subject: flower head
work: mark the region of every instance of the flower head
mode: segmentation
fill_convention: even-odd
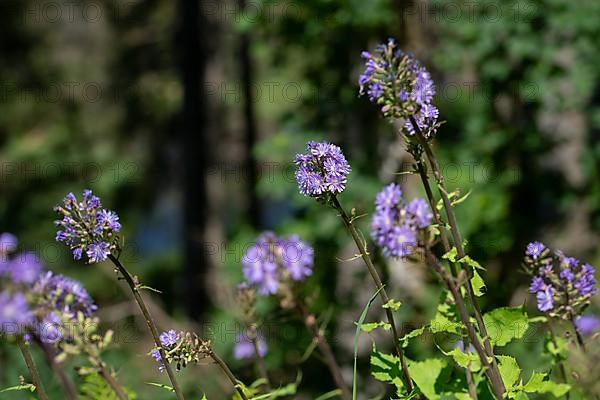
[[[411,119],[415,121],[417,127],[424,137],[428,139],[434,136],[439,126],[438,119],[439,113],[436,107],[431,104],[436,92],[434,83],[429,72],[410,54],[405,53],[398,49],[395,40],[389,39],[386,43],[378,45],[374,52],[363,51],[361,56],[365,61],[365,69],[359,78],[360,94],[366,94],[370,101],[379,105],[384,116],[392,120],[399,119],[405,119],[404,130],[410,136],[415,135],[415,128]]]
[[[300,192],[306,196],[319,197],[327,193],[336,194],[344,192],[347,181],[347,176],[351,170],[350,166],[346,160],[339,146],[324,142],[319,143],[310,141],[307,145],[307,153],[297,154],[294,160],[296,167],[296,171],[295,175]]]
[[[4,257],[10,253],[14,252],[16,249],[18,244],[18,240],[15,235],[6,232],[0,234],[0,263]]]
[[[177,343],[179,336],[175,330],[170,330],[166,332],[163,332],[159,337],[162,346],[166,348],[170,347]]]
[[[42,271],[42,266],[41,261],[35,253],[31,252],[22,252],[11,259],[8,265],[8,270],[14,283],[30,284],[34,283],[41,273]]]
[[[581,262],[575,258],[567,256],[561,251],[552,252],[543,244],[539,242],[532,242],[527,246],[524,263],[525,267],[533,276],[529,291],[536,295],[538,310],[547,313],[551,316],[569,320],[578,316],[589,305],[591,297],[597,293],[595,271],[591,265]]]
[[[383,188],[376,196],[375,206],[376,210],[371,223],[371,234],[377,245],[383,249],[384,255],[399,258],[403,258],[411,255],[418,245],[418,236],[420,232],[431,224],[433,215],[427,202],[422,199],[414,199],[407,205],[402,198],[402,192],[398,184],[392,183]]]
[[[298,235],[293,235],[286,239],[278,237],[273,232],[264,232],[246,252],[242,259],[242,270],[248,284],[257,288],[259,293],[263,295],[277,294],[281,283],[289,280],[294,281],[302,281],[312,274],[312,269],[314,261],[314,251],[311,246],[299,239]]]
[[[73,193],[69,193],[63,200],[63,202],[55,207],[55,211],[62,215],[62,219],[54,222],[59,228],[56,235],[56,240],[69,246],[73,254],[74,259],[79,260],[85,256],[88,263],[94,263],[104,261],[118,246],[118,237],[121,227],[118,216],[115,212],[103,209],[100,199],[89,190],[84,190],[82,201],[79,201]]]

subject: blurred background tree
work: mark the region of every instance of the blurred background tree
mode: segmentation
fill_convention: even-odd
[[[7,0],[0,3],[0,105],[0,230],[18,234],[24,248],[38,250],[49,268],[82,279],[100,305],[105,325],[120,332],[119,346],[110,354],[125,383],[159,380],[145,356],[151,344],[132,313],[127,293],[110,281],[111,268],[96,266],[97,274],[73,263],[54,239],[52,207],[65,193],[91,187],[121,216],[127,241],[126,260],[145,282],[164,293],[152,297],[161,327],[192,326],[215,339],[217,347],[228,355],[238,330],[232,289],[241,279],[240,258],[260,229],[272,229],[284,234],[295,232],[315,246],[317,266],[306,288],[316,312],[333,315],[327,326],[337,353],[350,375],[353,323],[372,290],[362,284],[363,270],[357,262],[339,262],[353,255],[352,247],[333,213],[298,195],[290,162],[308,138],[325,138],[342,145],[353,168],[349,189],[342,201],[362,213],[371,211],[373,196],[382,184],[397,179],[410,191],[417,192],[413,178],[393,174],[409,164],[395,128],[379,119],[375,108],[356,94],[361,52],[392,36],[434,70],[443,125],[436,144],[449,185],[471,195],[457,212],[471,254],[487,267],[488,292],[486,308],[526,302],[527,278],[519,272],[525,243],[538,238],[598,265],[598,235],[600,231],[600,114],[599,103],[600,5],[593,0],[461,1],[324,0],[256,1],[79,0],[65,3],[48,0]],[[309,340],[296,319],[276,311],[276,304],[260,304],[271,352],[266,362],[280,383],[294,380]],[[401,320],[409,328],[423,323],[433,314],[438,292],[420,266],[388,261],[386,275],[394,296],[404,301]],[[319,360],[311,357],[303,367],[302,391],[311,399],[333,387]],[[9,348],[0,347],[0,387],[14,384],[21,366]],[[223,393],[218,380],[197,383],[196,370],[183,373],[187,392]],[[411,358],[427,355],[427,342],[407,349]],[[140,385],[141,398],[168,395]],[[239,373],[250,380],[252,368],[238,362]],[[360,362],[367,367],[369,338]],[[361,229],[368,233],[368,218],[361,219]],[[369,385],[373,395],[382,389]]]

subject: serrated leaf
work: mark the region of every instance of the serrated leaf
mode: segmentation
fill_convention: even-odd
[[[481,366],[480,360],[477,354],[469,352],[464,352],[459,349],[460,348],[456,348],[448,352],[442,351],[444,355],[452,357],[457,364],[465,369],[469,369],[475,372],[480,370]]]
[[[431,321],[429,326],[432,333],[440,333],[444,332],[449,333],[460,335],[462,334],[463,325],[457,322],[452,321],[440,312],[438,311],[435,316],[433,320]]]
[[[117,395],[101,376],[97,373],[93,373],[85,376],[84,381],[78,388],[79,393],[77,398],[80,400],[117,400],[119,399]],[[137,394],[125,387],[121,387],[129,399],[133,400],[137,399]]]
[[[436,382],[442,370],[447,364],[444,360],[438,359],[428,359],[420,362],[408,360],[408,366],[411,377],[419,389],[428,399],[435,400],[440,399],[440,397],[437,393],[435,387]]]
[[[499,363],[498,367],[502,378],[504,382],[507,389],[508,390],[512,389],[517,383],[520,375],[521,370],[515,358],[509,356],[501,355],[497,355],[496,357]]]
[[[456,262],[456,259],[458,252],[456,248],[457,247],[453,247],[441,257],[444,259],[446,259],[452,262]]]
[[[570,385],[566,384],[558,383],[548,380],[546,380],[547,375],[543,373],[534,372],[530,379],[524,387],[523,390],[529,393],[550,393],[555,397],[559,398],[565,395],[570,389]]]
[[[467,255],[466,255],[461,258],[457,260],[458,263],[467,265],[475,269],[484,270],[486,270],[480,264],[469,256]]]
[[[529,327],[529,319],[523,307],[501,307],[493,310],[483,315],[484,322],[486,326],[490,340],[493,345],[502,346],[506,345],[514,339],[522,338]]]
[[[477,271],[474,268],[473,273],[473,277],[471,278],[471,282],[475,296],[480,297],[485,294],[486,288],[485,282],[484,281]]]
[[[377,328],[381,327],[385,330],[387,331],[391,330],[391,325],[388,323],[381,321],[380,322],[366,323],[361,324],[360,327],[361,330],[366,333],[370,333],[371,332]]]
[[[389,308],[390,309],[393,311],[398,311],[402,303],[393,299],[390,299],[388,302],[382,305],[382,308],[387,309]]]
[[[402,375],[400,362],[397,356],[380,352],[373,346],[370,362],[371,366],[371,375],[377,380],[381,382],[393,384],[396,388],[399,397],[402,393],[404,386],[402,379]]]
[[[403,348],[406,348],[408,345],[410,340],[419,336],[425,331],[425,327],[423,325],[423,327],[415,329],[410,332],[406,334],[401,338],[399,340]]]

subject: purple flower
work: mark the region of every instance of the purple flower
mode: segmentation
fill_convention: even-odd
[[[377,211],[381,210],[390,209],[398,205],[400,201],[402,196],[402,192],[400,186],[394,183],[391,183],[383,188],[376,196],[375,206]]]
[[[371,102],[381,105],[381,109],[384,116],[392,120],[405,119],[404,129],[408,135],[414,135],[415,131],[409,119],[413,117],[425,138],[429,139],[433,137],[439,127],[438,118],[439,112],[432,102],[436,92],[434,83],[429,72],[410,54],[406,54],[398,49],[395,41],[391,39],[386,43],[378,45],[373,53],[364,52],[360,55],[365,61],[365,68],[359,78],[360,94],[366,94]]]
[[[589,315],[585,316],[581,316],[575,319],[575,325],[578,332],[583,335],[588,336],[600,330],[600,318],[593,315]]]
[[[555,292],[552,286],[548,285],[544,290],[537,292],[537,305],[539,310],[544,312],[550,311],[554,306],[554,294]]]
[[[311,275],[314,262],[314,250],[296,235],[291,236],[287,239],[277,237],[271,232],[264,232],[246,252],[242,259],[242,270],[248,284],[258,288],[259,293],[263,295],[278,293],[280,281],[287,278],[296,281],[300,281]]]
[[[582,268],[580,274],[579,280],[575,282],[574,286],[579,292],[581,296],[591,296],[595,295],[597,291],[596,287],[595,270],[591,265],[585,264]]]
[[[550,252],[546,246],[539,242],[532,242],[527,247],[525,258],[525,265],[528,271],[534,274],[530,288],[530,292],[536,294],[539,311],[548,312],[550,316],[569,320],[579,315],[590,302],[591,297],[597,293],[595,270],[590,264],[583,264],[576,258],[567,256],[560,250]]]
[[[527,249],[524,253],[535,260],[537,260],[542,254],[546,249],[546,247],[543,243],[539,242],[532,242],[527,245]]]
[[[38,335],[40,339],[43,343],[51,344],[55,344],[63,339],[63,334],[60,328],[63,326],[63,322],[60,317],[56,312],[49,312],[38,325]]]
[[[530,287],[530,292],[532,293],[536,293],[540,291],[544,290],[545,286],[544,280],[540,277],[538,276],[534,276]]]
[[[367,94],[371,102],[376,102],[383,94],[383,86],[379,83],[373,83],[375,84],[371,85],[367,91]]]
[[[110,246],[108,243],[99,241],[101,242],[90,243],[92,244],[88,245],[86,254],[90,263],[94,263],[101,262],[106,260],[110,254]]]
[[[55,211],[62,215],[62,219],[54,222],[59,228],[56,234],[56,240],[66,244],[71,250],[75,260],[79,260],[86,256],[88,264],[103,261],[118,247],[118,239],[117,235],[121,229],[118,215],[112,211],[103,209],[100,199],[89,190],[84,190],[83,195],[83,200],[79,202],[73,193],[69,193],[62,202],[55,207]]]
[[[295,174],[300,193],[309,196],[318,197],[326,193],[336,194],[344,191],[347,181],[347,176],[351,170],[350,166],[347,162],[341,150],[338,146],[325,142],[309,142],[306,147],[307,153],[301,154],[297,154],[294,160],[297,168]]]
[[[281,245],[282,255],[282,266],[289,272],[290,276],[293,280],[300,281],[311,275],[314,262],[314,251],[312,247],[300,240],[297,235],[293,235],[286,241],[282,241]]]
[[[455,347],[464,353],[476,353],[476,351],[473,345],[470,343],[466,351],[465,350],[464,342],[463,340],[459,340],[456,344]]]
[[[99,225],[107,229],[115,232],[119,232],[121,228],[121,224],[119,222],[119,216],[115,212],[102,209],[98,212],[97,217],[97,221]]]
[[[375,212],[371,224],[371,234],[376,244],[383,249],[383,254],[387,256],[402,258],[409,256],[413,253],[418,244],[417,236],[419,232],[430,225],[433,216],[426,201],[422,199],[414,199],[408,205],[403,201],[400,187],[396,184],[392,183],[383,188],[376,196],[375,205]]]
[[[16,283],[31,284],[38,278],[42,271],[42,265],[38,256],[32,252],[24,252],[15,256],[9,263],[8,267],[12,280]]]
[[[159,350],[155,350],[157,349],[153,350],[152,350],[150,354],[151,354],[152,358],[154,358],[157,363],[159,363],[159,370],[160,372],[164,372],[166,368],[162,360],[161,354],[160,354]]]
[[[245,333],[242,333],[237,336],[236,341],[234,348],[234,357],[239,360],[252,359],[256,357],[256,351],[254,345]],[[257,338],[256,336],[258,350],[258,354],[262,359],[266,355],[268,350],[267,345],[264,339],[260,333],[257,333]]]
[[[0,332],[8,335],[20,333],[33,322],[32,316],[26,297],[21,293],[16,293],[11,295],[7,292],[0,292]]]
[[[79,281],[60,274],[55,275],[50,271],[40,276],[33,286],[33,291],[38,296],[41,305],[47,308],[59,311],[69,318],[75,319],[79,311],[86,317],[90,317],[98,309],[88,292]]]
[[[161,333],[159,337],[162,346],[167,348],[172,346],[176,344],[179,338],[179,336],[175,330],[169,330],[169,331]]]
[[[415,219],[418,228],[424,229],[428,227],[431,223],[433,215],[427,202],[424,199],[418,198],[412,200],[408,206],[407,211],[413,215]]]

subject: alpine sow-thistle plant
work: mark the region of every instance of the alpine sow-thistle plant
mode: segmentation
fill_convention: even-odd
[[[525,250],[524,268],[532,277],[530,292],[541,315],[530,319],[524,305],[483,311],[479,303],[485,294],[484,267],[468,255],[453,208],[466,199],[448,190],[432,145],[441,125],[439,109],[434,105],[436,90],[431,73],[411,54],[401,51],[392,38],[371,52],[363,51],[364,69],[359,78],[359,93],[378,106],[384,118],[394,123],[415,163],[409,172],[419,176],[426,197],[407,199],[398,183],[387,183],[376,196],[370,214],[370,234],[374,247],[359,230],[357,210],[348,213],[341,200],[349,184],[352,169],[341,147],[326,141],[309,143],[293,160],[298,192],[335,211],[354,243],[360,257],[372,279],[376,290],[356,323],[354,373],[351,380],[331,349],[322,317],[311,312],[311,296],[306,294],[305,285],[314,273],[316,254],[312,246],[297,235],[282,237],[270,231],[262,233],[248,247],[239,264],[244,280],[236,289],[239,317],[244,327],[232,338],[233,358],[254,362],[259,379],[249,386],[241,382],[215,350],[214,342],[189,330],[159,330],[140,292],[148,288],[121,263],[121,223],[116,212],[104,208],[99,197],[85,189],[80,200],[71,192],[54,208],[58,214],[56,240],[67,246],[74,260],[89,264],[112,263],[118,278],[126,281],[155,341],[147,356],[156,361],[158,375],[165,371],[173,387],[164,386],[179,400],[185,398],[174,374],[192,364],[215,363],[230,382],[235,399],[262,399],[296,395],[300,381],[278,388],[274,384],[275,371],[268,370],[270,336],[256,302],[277,302],[278,310],[303,322],[337,389],[319,397],[353,400],[369,392],[356,376],[359,331],[386,330],[393,352],[385,353],[381,335],[373,345],[371,363],[373,378],[393,386],[394,398],[404,399],[494,399],[524,400],[533,395],[539,398],[579,396],[578,375],[569,363],[569,351],[585,357],[585,347],[594,344],[600,326],[600,318],[584,314],[597,292],[594,267],[534,241]],[[81,283],[63,275],[44,271],[41,260],[32,252],[17,253],[17,237],[4,232],[0,237],[0,335],[19,346],[30,373],[33,388],[40,400],[48,399],[29,348],[35,345],[48,354],[49,363],[61,379],[67,400],[76,400],[77,393],[62,368],[71,356],[85,355],[90,364],[79,371],[103,378],[106,386],[120,400],[130,399],[129,391],[122,388],[100,355],[110,343],[112,332],[98,333],[97,306]],[[443,285],[435,316],[429,323],[407,332],[396,321],[401,302],[389,297],[377,263],[388,258],[416,263],[428,268]],[[552,357],[550,366],[523,375],[518,361],[502,347],[522,338],[533,323],[547,330],[544,352]],[[409,346],[423,335],[433,335],[439,355],[428,359],[415,359]],[[366,322],[369,308],[378,296],[387,321]],[[375,258],[378,248],[384,257]]]

